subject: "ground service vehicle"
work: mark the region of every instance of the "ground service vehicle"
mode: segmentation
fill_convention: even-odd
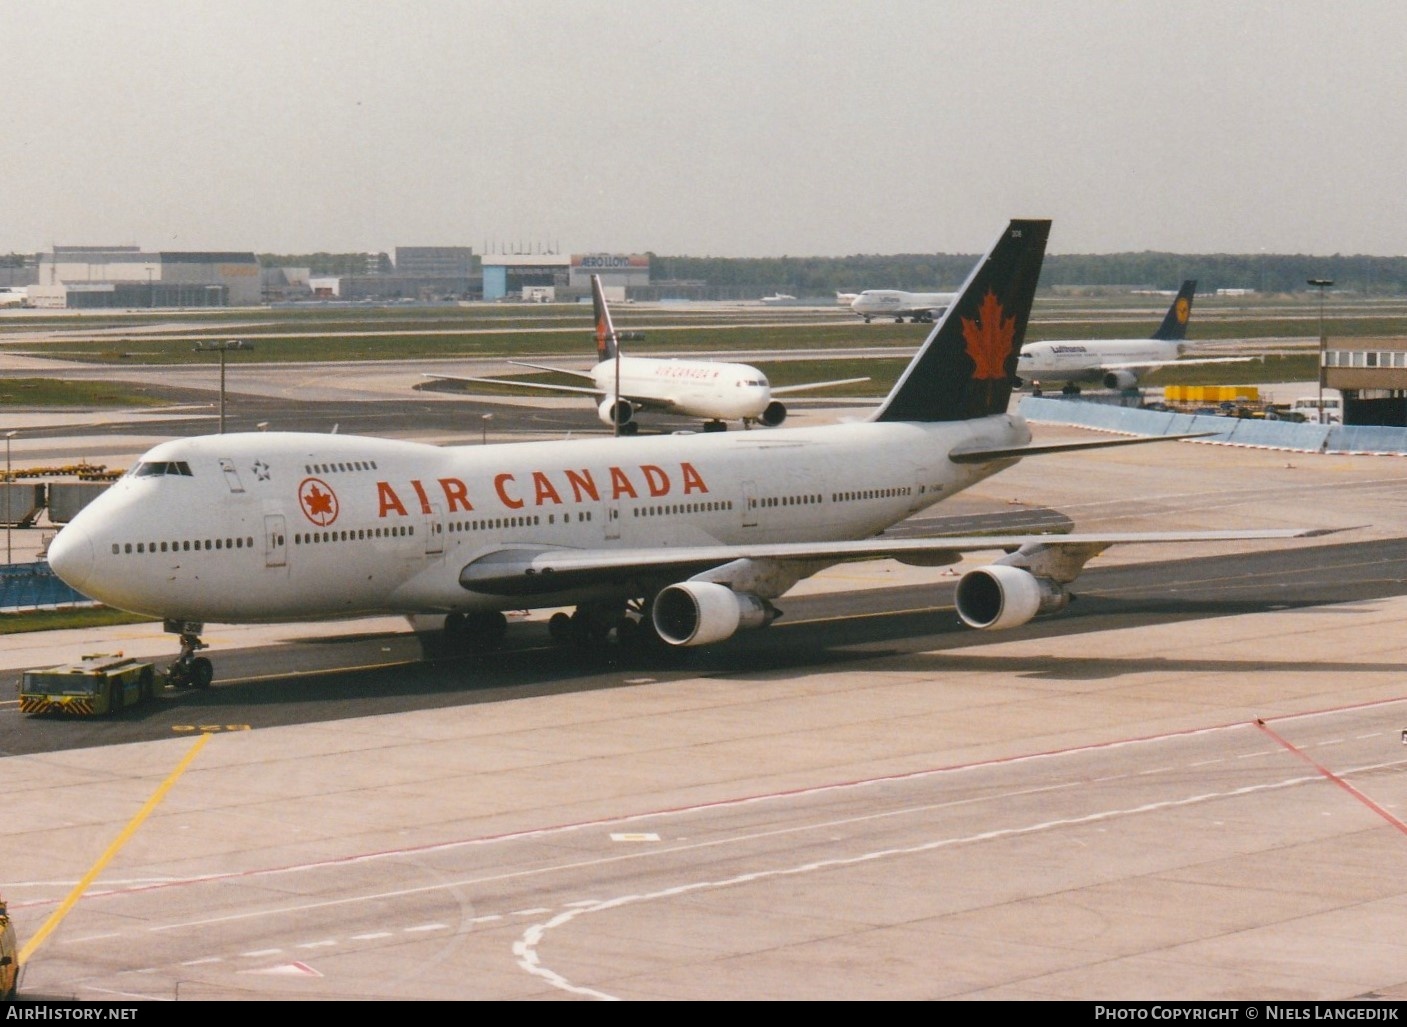
[[[1321,399],[1317,396],[1307,396],[1299,397],[1294,400],[1292,410],[1304,414],[1306,420],[1313,423],[1336,424],[1343,424],[1343,410],[1342,399],[1339,394],[1326,392],[1322,398],[1322,416],[1321,412]]]
[[[118,654],[87,654],[75,663],[24,672],[19,687],[20,711],[27,714],[101,715],[115,712],[151,698],[157,687],[157,673],[152,663],[126,658]]]
[[[5,901],[0,897],[0,1000],[9,1000],[14,998],[16,990],[19,971],[16,936],[13,926],[9,918]]]

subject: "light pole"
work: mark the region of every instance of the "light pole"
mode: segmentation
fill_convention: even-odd
[[[12,523],[11,502],[12,486],[11,461],[11,439],[18,433],[14,429],[5,434],[6,452],[5,498],[5,510],[7,557],[6,561],[7,565],[12,563]]]
[[[1325,380],[1326,338],[1324,327],[1324,298],[1326,290],[1334,284],[1333,280],[1316,278],[1307,280],[1307,284],[1319,290],[1319,343],[1318,347],[1319,357],[1318,380],[1318,419],[1320,424],[1326,422],[1323,399],[1323,391]]]
[[[481,445],[485,445],[488,423],[492,420],[494,415],[491,413],[486,413],[481,416]]]
[[[207,352],[213,350],[219,352],[220,374],[219,397],[219,434],[225,433],[225,389],[226,373],[225,366],[226,362],[225,353],[229,350],[244,350],[254,348],[241,340],[223,340],[225,341],[208,343],[198,342],[194,348],[194,352]]]

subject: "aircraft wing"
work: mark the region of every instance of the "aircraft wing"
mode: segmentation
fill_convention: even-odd
[[[532,389],[590,395],[598,397],[607,394],[601,389],[509,379],[431,374],[425,373],[424,377],[436,380],[441,380],[509,386]]]
[[[509,360],[508,363],[533,369],[547,371],[594,381],[594,377],[591,373],[515,360]]]
[[[1248,530],[1131,533],[986,536],[944,536],[802,543],[776,543],[588,550],[537,546],[507,546],[471,561],[460,572],[459,581],[467,591],[500,596],[527,596],[642,581],[661,585],[680,581],[738,561],[791,561],[816,564],[815,570],[838,563],[891,558],[918,566],[941,566],[959,561],[964,553],[997,550],[1014,552],[1028,546],[1041,550],[1064,550],[1080,555],[1079,563],[1114,544],[1155,544],[1286,539],[1321,536],[1345,529],[1254,529]]]
[[[1246,362],[1262,358],[1258,356],[1243,356],[1241,357],[1192,358],[1178,358],[1155,361],[1131,362],[1102,362],[1098,365],[1100,370],[1135,370],[1198,364],[1208,364],[1238,362]]]
[[[431,379],[508,386],[590,396],[600,398],[609,395],[608,391],[593,387],[586,387],[499,378],[444,375],[424,373],[424,377]],[[630,394],[624,394],[620,397],[638,408],[660,412],[673,412],[678,408],[676,403],[664,397],[642,397]]]
[[[870,380],[869,376],[846,379],[793,385],[780,387],[774,387],[769,390],[773,396],[797,392],[805,390],[824,388],[865,382]]]

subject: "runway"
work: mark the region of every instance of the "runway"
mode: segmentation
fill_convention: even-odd
[[[211,999],[1281,999],[1407,999],[1400,921],[1407,901],[1407,756],[1402,619],[1407,610],[1407,464],[1396,458],[1310,456],[1172,443],[1029,460],[938,508],[959,517],[1050,511],[1089,531],[1304,526],[1346,529],[1337,535],[1288,543],[1111,549],[1075,585],[1082,598],[1064,614],[1000,635],[960,630],[944,599],[953,574],[884,563],[829,570],[778,603],[788,612],[776,625],[666,665],[588,664],[546,645],[540,620],[513,624],[513,645],[490,663],[420,660],[413,638],[392,621],[211,633],[218,683],[97,724],[29,722],[0,706],[8,810],[2,889],[28,951],[22,996],[163,1001]],[[167,643],[145,628],[112,630],[133,648]],[[1037,426],[1038,439],[1079,431]]]

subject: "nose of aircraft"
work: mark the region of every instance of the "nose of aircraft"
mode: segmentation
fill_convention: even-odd
[[[54,572],[68,585],[81,592],[85,592],[94,564],[94,552],[91,537],[81,528],[71,524],[62,529],[48,547],[48,561]]]

